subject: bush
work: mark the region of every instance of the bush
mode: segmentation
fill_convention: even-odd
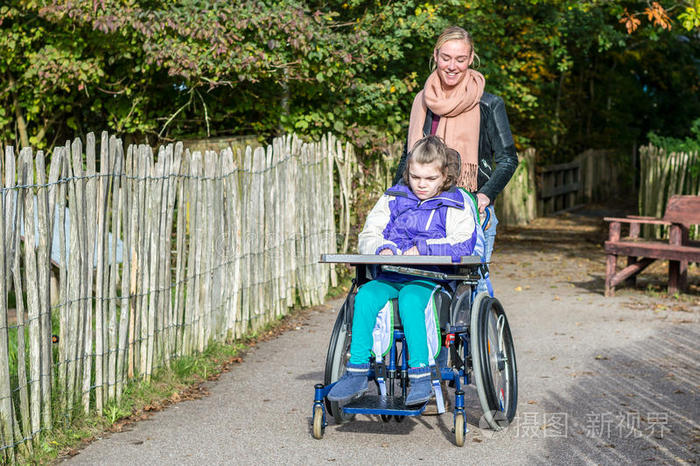
[[[658,135],[653,132],[648,133],[649,141],[654,145],[663,149],[668,153],[677,152],[700,152],[700,117],[692,122],[690,129],[691,137],[687,137],[683,139],[662,136]]]

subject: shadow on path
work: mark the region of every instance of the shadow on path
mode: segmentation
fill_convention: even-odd
[[[543,404],[544,412],[529,418],[521,413],[517,423],[511,426],[519,437],[533,436],[545,440],[545,450],[554,455],[561,456],[563,447],[572,461],[602,464],[638,463],[647,461],[680,462],[696,462],[700,453],[700,405],[698,395],[700,349],[698,343],[700,336],[697,326],[681,325],[655,334],[646,341],[609,351],[602,349],[580,375],[574,388],[562,393],[549,391]],[[542,463],[542,457],[530,457],[527,463]]]

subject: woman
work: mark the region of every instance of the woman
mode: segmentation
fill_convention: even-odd
[[[512,176],[518,164],[517,156],[503,100],[499,97],[484,91],[485,79],[482,74],[470,67],[476,57],[471,36],[465,29],[454,26],[445,29],[439,37],[434,48],[432,72],[421,91],[415,97],[410,116],[407,147],[411,147],[424,136],[435,134],[443,139],[447,146],[458,151],[462,159],[461,170],[458,186],[464,188],[476,196],[480,213],[490,210],[491,218],[490,225],[485,231],[486,243],[484,258],[489,262],[493,246],[498,222],[493,210],[493,204],[497,195],[501,192]],[[404,171],[406,156],[405,150],[395,178],[396,184]]]

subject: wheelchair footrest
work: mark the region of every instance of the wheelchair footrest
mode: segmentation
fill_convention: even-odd
[[[419,405],[407,406],[404,403],[404,398],[401,396],[365,395],[343,406],[342,409],[345,413],[364,414],[410,416],[417,416],[421,414],[428,402]]]

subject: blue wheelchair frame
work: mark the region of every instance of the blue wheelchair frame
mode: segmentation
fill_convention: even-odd
[[[453,355],[452,367],[437,368],[431,365],[432,381],[437,393],[440,388],[439,380],[449,382],[455,389],[454,423],[455,443],[462,447],[467,431],[463,387],[471,383],[471,375],[475,376],[480,399],[488,424],[498,431],[513,419],[517,402],[517,373],[512,339],[503,308],[498,301],[484,292],[477,294],[476,288],[479,278],[488,276],[488,266],[475,256],[464,257],[456,264],[449,257],[435,256],[324,255],[321,262],[345,263],[356,267],[356,278],[338,317],[328,352],[325,384],[316,384],[312,414],[314,438],[321,438],[327,423],[325,410],[330,409],[337,420],[356,414],[379,415],[387,423],[393,416],[399,423],[404,417],[421,415],[427,405],[403,406],[408,384],[408,350],[402,329],[394,329],[394,341],[390,348],[386,364],[373,361],[369,379],[387,387],[386,395],[365,395],[342,406],[324,399],[336,382],[329,380],[329,362],[337,350],[336,333],[342,326],[349,332],[352,324],[348,310],[353,304],[350,300],[356,288],[371,279],[375,268],[445,282],[456,282],[460,286],[455,293],[457,299],[449,303],[449,318],[444,328],[445,344],[441,350],[451,350]],[[496,355],[492,354],[488,328],[491,312],[497,317],[497,334]],[[504,397],[504,389],[493,382],[500,374],[505,374],[508,397]],[[472,325],[488,335],[473,343],[471,331]],[[428,265],[440,265],[442,270],[450,270],[454,273],[432,271],[414,268]],[[401,396],[395,394],[395,380],[400,383]],[[396,348],[401,342],[401,352]],[[483,349],[485,340],[488,350]],[[473,354],[476,347],[479,355]]]

